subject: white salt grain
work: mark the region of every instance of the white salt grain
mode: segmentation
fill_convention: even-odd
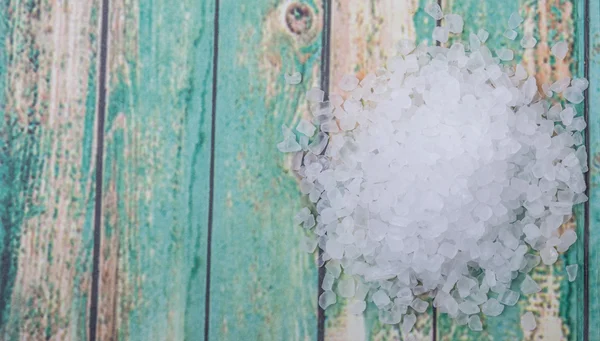
[[[569,77],[565,77],[558,80],[555,82],[550,86],[550,90],[555,91],[553,92],[562,93],[569,85],[571,80]]]
[[[472,316],[468,318],[468,326],[471,330],[476,331],[482,331],[483,329],[482,323],[479,317],[475,315]]]
[[[519,14],[518,12],[512,12],[510,16],[508,22],[508,24],[509,28],[514,29],[518,27],[523,21],[523,19]]]
[[[507,30],[506,30],[503,35],[510,40],[514,40],[517,36],[519,34],[515,31],[511,29]]]
[[[521,284],[520,288],[522,293],[526,295],[529,295],[541,291],[541,289],[537,283],[528,275],[525,275],[525,278]]]
[[[551,265],[555,263],[557,261],[558,257],[558,253],[554,247],[545,247],[547,248],[543,248],[540,252],[540,255],[543,263],[547,265]]]
[[[278,144],[277,143],[277,147],[280,152],[287,153],[300,151],[302,149],[299,143],[292,137],[287,137],[286,139]]]
[[[576,104],[583,102],[584,98],[583,94],[581,89],[574,87],[568,87],[568,88],[564,90],[563,95],[569,102]]]
[[[388,295],[382,290],[378,290],[380,291],[375,292],[372,297],[374,303],[380,308],[381,308],[389,303],[390,303],[390,299]]]
[[[565,110],[561,111],[559,115],[563,124],[566,126],[570,125],[572,123],[575,113],[573,108],[571,107],[567,107]]]
[[[316,129],[316,127],[310,123],[310,122],[305,119],[301,119],[296,128],[297,131],[309,137],[313,136]]]
[[[475,314],[480,312],[479,308],[475,303],[467,301],[464,301],[458,305],[459,310],[468,315]]]
[[[332,290],[335,279],[333,275],[329,273],[326,273],[322,282],[321,287],[323,290],[328,291]]]
[[[442,26],[438,26],[434,28],[432,38],[433,36],[433,39],[442,43],[444,43],[448,41],[448,39],[449,33],[447,28]]]
[[[530,312],[527,312],[521,316],[521,325],[523,330],[527,331],[531,331],[535,329],[537,324],[536,323],[534,315]]]
[[[411,302],[410,306],[417,312],[420,313],[424,313],[427,309],[429,305],[427,302],[422,300],[418,298],[416,298]]]
[[[311,102],[323,102],[324,98],[324,91],[318,88],[314,87],[307,91],[306,95],[306,99]]]
[[[576,279],[578,271],[578,265],[576,264],[571,264],[573,265],[568,265],[566,266],[566,270],[568,277],[569,282],[573,282]]]
[[[498,301],[503,304],[508,306],[512,306],[516,304],[520,296],[520,294],[514,291],[507,289],[505,291],[498,296]]]
[[[355,294],[355,283],[353,278],[346,278],[339,281],[337,286],[338,292],[341,297],[349,298],[354,296]]]
[[[500,315],[503,311],[504,310],[504,306],[495,299],[493,298],[489,298],[481,307],[482,313],[488,316],[496,316]]]
[[[406,39],[402,39],[397,43],[397,47],[398,51],[401,55],[407,55],[414,51],[416,47],[415,42],[412,40]]]
[[[344,75],[340,81],[338,85],[341,89],[348,92],[354,90],[358,86],[359,82],[358,78],[352,75]]]
[[[455,14],[447,14],[444,18],[446,27],[450,33],[458,34],[462,32],[464,26],[464,22],[463,18],[459,15]]]
[[[527,34],[521,39],[520,44],[521,46],[526,49],[535,47],[536,43],[537,45],[537,40],[531,35],[529,34]]]
[[[401,330],[403,334],[405,334],[409,333],[412,329],[416,322],[416,316],[411,313],[404,316],[401,326]]]
[[[362,313],[366,308],[366,302],[362,300],[358,301],[355,301],[349,304],[348,309],[351,314],[358,315],[362,314]]]
[[[482,43],[486,42],[489,36],[489,32],[483,29],[479,29],[477,33],[477,37],[478,37],[481,43]]]
[[[300,83],[302,79],[302,75],[298,72],[293,72],[290,74],[284,74],[284,77],[287,84],[292,85],[296,85]]]
[[[587,89],[589,85],[589,81],[587,79],[583,78],[574,78],[571,82],[572,87],[576,88],[582,91],[582,92],[586,90]]]
[[[430,2],[429,4],[425,6],[425,12],[428,14],[436,20],[441,20],[444,16],[441,8],[437,2]]]
[[[558,60],[563,60],[566,56],[568,52],[568,45],[565,41],[560,41],[552,46],[551,51],[552,55]]]
[[[319,305],[322,309],[326,309],[331,305],[337,302],[336,295],[334,292],[327,290],[322,293],[319,297],[318,301]]]
[[[514,56],[514,52],[512,50],[505,48],[501,48],[496,51],[497,53],[498,58],[503,61],[509,61],[513,60]]]

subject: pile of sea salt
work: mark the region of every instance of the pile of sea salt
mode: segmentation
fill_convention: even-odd
[[[277,145],[280,151],[293,154],[292,168],[301,179],[300,189],[316,206],[302,209],[294,221],[313,233],[302,244],[309,253],[320,247],[326,272],[318,304],[324,309],[336,302],[338,296],[349,299],[349,312],[361,314],[370,300],[378,307],[380,320],[388,324],[400,324],[404,332],[412,330],[417,315],[428,310],[427,296],[432,298],[433,306],[474,330],[482,330],[481,313],[487,316],[500,316],[505,306],[515,305],[520,296],[537,293],[542,289],[528,273],[539,264],[551,265],[578,239],[574,231],[559,232],[559,227],[570,218],[573,206],[586,201],[584,175],[587,159],[582,133],[586,126],[584,119],[576,114],[575,104],[582,102],[588,80],[564,78],[538,88],[536,81],[520,64],[515,67],[501,63],[513,59],[513,51],[505,48],[493,51],[486,47],[487,31],[471,33],[468,44],[455,43],[448,47],[415,46],[410,40],[399,43],[400,55],[390,59],[386,66],[359,80],[351,75],[343,77],[339,85],[346,96],[332,95],[326,101],[322,90],[313,87],[306,95],[312,114],[311,120],[302,119],[294,131],[283,126],[284,141]],[[459,15],[447,14],[444,25],[433,32],[434,40],[446,42],[450,33],[461,33],[464,21]],[[516,12],[510,17],[508,39],[514,39],[522,19]],[[567,45],[560,41],[552,49],[554,56],[560,60],[567,55]],[[522,317],[523,329],[535,329],[535,317],[529,313]],[[434,4],[425,9],[436,19],[443,19],[441,9]],[[531,48],[537,43],[533,37],[526,36],[521,39],[522,47]],[[577,265],[567,267],[570,281],[576,276]]]

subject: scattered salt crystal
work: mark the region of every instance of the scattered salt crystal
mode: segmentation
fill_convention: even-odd
[[[469,36],[469,44],[471,51],[475,51],[480,49],[481,45],[481,41],[477,35],[472,33]]]
[[[509,28],[514,29],[518,27],[523,21],[523,19],[519,14],[518,12],[512,12],[510,16],[508,22],[508,24]]]
[[[483,29],[479,29],[477,35],[477,36],[481,43],[482,43],[486,42],[489,36],[489,32]]]
[[[563,91],[563,96],[570,102],[576,104],[583,102],[584,98],[583,94],[581,89],[572,86]]]
[[[479,313],[480,311],[479,307],[474,303],[469,301],[464,301],[458,305],[459,310],[468,315]]]
[[[526,295],[529,295],[541,291],[541,289],[537,283],[528,275],[525,275],[525,278],[521,284],[520,288],[522,293]]]
[[[514,56],[514,52],[510,49],[505,48],[501,48],[496,51],[496,52],[499,59],[503,61],[509,61],[513,60]]]
[[[554,247],[548,247],[544,248],[540,251],[540,255],[543,263],[547,265],[549,265],[553,264],[557,261],[558,257],[558,253]]]
[[[578,265],[576,264],[566,265],[566,270],[568,277],[569,282],[573,282],[576,279],[578,271]]]
[[[306,95],[306,99],[311,102],[323,102],[324,98],[324,91],[318,88],[314,87],[307,91]]]
[[[362,313],[366,308],[366,302],[362,300],[358,300],[360,301],[355,301],[349,304],[348,309],[351,314],[358,315],[362,314]]]
[[[446,257],[450,258],[454,258],[457,252],[457,249],[455,245],[447,242],[443,242],[440,246],[438,250],[438,253]]]
[[[321,130],[322,132],[331,133],[336,133],[340,131],[336,121],[334,120],[326,122],[325,122],[321,124]]]
[[[299,123],[296,128],[297,131],[309,137],[313,136],[316,129],[310,122],[305,119],[301,119]]]
[[[464,25],[464,21],[462,17],[460,15],[454,14],[447,14],[444,18],[446,26],[447,26],[449,32],[457,34],[461,33],[463,30]]]
[[[374,303],[380,308],[384,307],[385,306],[389,303],[391,302],[389,296],[382,290],[378,290],[380,291],[375,292],[372,297]]]
[[[524,48],[526,49],[535,47],[536,43],[537,45],[537,40],[530,34],[526,34],[521,40],[520,45]]]
[[[444,16],[441,8],[437,2],[430,2],[429,4],[425,6],[425,12],[428,14],[436,20],[441,20]]]
[[[572,87],[576,88],[582,91],[584,91],[588,88],[589,84],[589,82],[587,79],[583,78],[574,78],[571,82]]]
[[[481,309],[483,313],[484,314],[488,316],[496,316],[500,315],[503,311],[504,310],[504,306],[495,299],[491,298],[486,301],[486,302],[482,304]]]
[[[342,297],[349,298],[354,296],[355,294],[355,282],[353,278],[347,278],[340,280],[338,283],[337,290],[338,288],[338,294]]]
[[[557,246],[557,251],[560,252],[564,252],[566,251],[576,242],[577,238],[576,232],[573,230],[566,230],[561,236],[559,240],[560,240],[559,244]],[[572,201],[574,199],[569,197],[568,201]]]
[[[352,75],[344,75],[340,81],[338,85],[341,89],[348,92],[354,90],[358,86],[359,82],[358,78]]]
[[[560,41],[552,46],[551,51],[552,55],[558,60],[563,60],[566,56],[568,52],[568,45],[565,41]]]
[[[286,137],[286,139],[278,144],[277,145],[278,150],[281,152],[285,153],[296,152],[302,150],[302,149],[300,145],[296,140],[294,137]]]
[[[292,85],[296,85],[300,83],[302,79],[302,74],[301,76],[300,72],[293,72],[290,74],[284,74],[284,77],[287,84]]]
[[[325,290],[319,297],[318,301],[319,305],[322,309],[326,309],[331,305],[337,302],[336,295],[335,293],[329,290]]]
[[[519,34],[515,31],[511,29],[507,30],[506,30],[503,35],[510,40],[514,40],[517,36]]]
[[[516,304],[520,296],[521,295],[517,292],[507,289],[505,291],[498,296],[498,301],[503,304],[508,306],[512,306]]]
[[[401,332],[405,334],[409,333],[412,329],[416,322],[416,317],[414,314],[410,313],[406,315],[405,315],[402,322],[401,327]]]
[[[436,26],[433,31],[433,36],[432,34],[433,39],[442,43],[444,43],[448,41],[449,32],[447,28],[443,26]]]
[[[569,85],[571,80],[569,77],[565,77],[558,80],[555,82],[550,86],[550,90],[554,91],[558,93],[562,93]]]
[[[416,47],[415,42],[412,40],[406,39],[402,39],[397,43],[397,47],[398,51],[401,55],[407,55],[414,51]]]
[[[318,240],[310,237],[304,237],[301,245],[302,250],[308,253],[313,253],[315,250],[317,246],[318,242]]]
[[[575,115],[574,109],[572,107],[568,107],[561,111],[559,115],[563,124],[566,126],[570,125],[572,122]]]
[[[523,330],[527,331],[531,331],[535,329],[537,324],[536,323],[534,315],[530,312],[527,312],[521,316],[521,325]]]
[[[326,273],[322,282],[321,287],[323,290],[328,291],[332,290],[335,279],[333,275],[329,273]]]
[[[475,315],[471,316],[470,316],[468,320],[468,326],[471,330],[476,331],[482,331],[483,329],[482,323],[479,317]]]
[[[339,262],[335,261],[330,261],[325,266],[329,274],[335,278],[337,278],[340,276],[341,272],[341,268]]]
[[[319,155],[325,148],[327,144],[328,140],[328,136],[320,131],[309,145],[308,147],[309,151],[316,155]]]
[[[410,306],[417,312],[420,313],[424,313],[427,309],[429,304],[425,301],[422,300],[418,298],[416,298],[411,302]]]

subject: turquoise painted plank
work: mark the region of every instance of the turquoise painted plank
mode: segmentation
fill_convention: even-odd
[[[549,2],[538,0],[483,1],[457,0],[448,0],[443,2],[446,11],[462,15],[465,19],[465,29],[460,39],[467,42],[469,33],[477,33],[480,27],[486,29],[490,34],[486,45],[493,50],[499,47],[507,47],[515,50],[515,60],[519,62],[530,72],[535,72],[539,84],[568,75],[583,77],[583,1],[574,1],[560,0]],[[578,242],[553,266],[539,266],[531,276],[544,288],[541,293],[522,298],[515,307],[507,307],[501,317],[484,319],[484,331],[480,333],[471,332],[466,326],[458,326],[445,315],[438,316],[438,340],[469,340],[473,339],[492,340],[529,340],[553,338],[572,340],[581,340],[583,333],[583,275],[571,284],[566,278],[565,265],[577,263],[581,268],[583,264],[583,223],[585,214],[582,206],[575,208],[575,220],[562,228],[576,228],[579,236]],[[510,14],[517,10],[526,21],[518,29],[519,36],[513,41],[503,37]],[[570,45],[572,52],[564,62],[557,62],[549,53],[549,48],[555,41],[566,40]],[[520,316],[527,311],[533,311],[539,327],[533,332],[523,332],[520,326]],[[522,37],[524,29],[533,34],[539,42],[535,48],[524,52],[519,43]],[[583,113],[583,106],[578,106],[578,112]]]
[[[209,172],[212,95],[212,73],[215,1],[190,0],[172,1],[166,0],[111,1],[109,49],[109,88],[105,135],[103,194],[103,228],[101,260],[100,307],[98,326],[98,340],[202,340],[204,333]]]
[[[596,327],[600,322],[600,1],[589,1],[589,44],[586,48],[589,52],[589,75],[590,87],[588,91],[588,126],[590,167],[589,188],[590,201],[589,206],[589,255],[588,262],[589,268],[588,291],[589,303],[589,340],[595,340],[600,339],[600,329]]]
[[[0,5],[0,277],[0,340],[86,340],[91,278],[92,239],[95,185],[96,74],[99,0],[76,2],[4,1]]]
[[[221,1],[219,21],[218,87],[216,107],[214,205],[211,246],[209,340],[296,340],[315,339],[317,334],[317,269],[314,256],[301,251],[300,242],[304,232],[292,223],[292,218],[303,204],[295,176],[289,171],[289,157],[280,153],[275,146],[282,138],[281,125],[295,126],[300,116],[308,110],[303,99],[306,89],[318,84],[321,49],[322,8],[319,1],[305,1],[293,2],[269,0],[257,0],[250,3],[242,1]],[[303,81],[298,86],[285,85],[283,74],[294,70],[302,73]]]

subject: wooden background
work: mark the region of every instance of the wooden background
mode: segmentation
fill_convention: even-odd
[[[576,209],[576,218],[563,228],[577,228],[579,241],[556,265],[538,267],[534,276],[544,290],[524,298],[498,318],[485,319],[483,333],[473,333],[432,311],[421,317],[411,335],[401,335],[397,326],[380,325],[373,306],[362,316],[348,315],[343,302],[323,313],[317,306],[319,272],[315,255],[304,254],[299,247],[304,231],[292,225],[292,216],[303,204],[295,179],[289,171],[289,160],[274,147],[281,138],[280,124],[294,125],[308,111],[302,94],[313,85],[324,85],[334,92],[341,75],[353,72],[361,76],[387,60],[398,38],[429,40],[435,23],[422,9],[426,0],[0,0],[0,198],[0,340],[484,340],[600,340],[600,144],[600,4],[598,0],[441,0],[444,10],[462,15],[466,22],[462,40],[482,26],[490,32],[489,47],[508,46],[518,51],[523,30],[534,33],[539,44],[516,57],[540,82],[568,75],[589,77],[591,84],[586,101],[578,110],[588,116],[588,146],[590,151],[589,204]],[[501,37],[510,14],[518,10],[525,19],[514,42]],[[572,49],[565,62],[556,62],[548,50],[556,40],[567,40]],[[531,333],[520,330],[519,316],[529,310],[538,318],[538,328]],[[301,71],[304,81],[295,87],[284,84],[284,72]],[[580,265],[580,274],[574,283],[567,282],[564,264]]]

